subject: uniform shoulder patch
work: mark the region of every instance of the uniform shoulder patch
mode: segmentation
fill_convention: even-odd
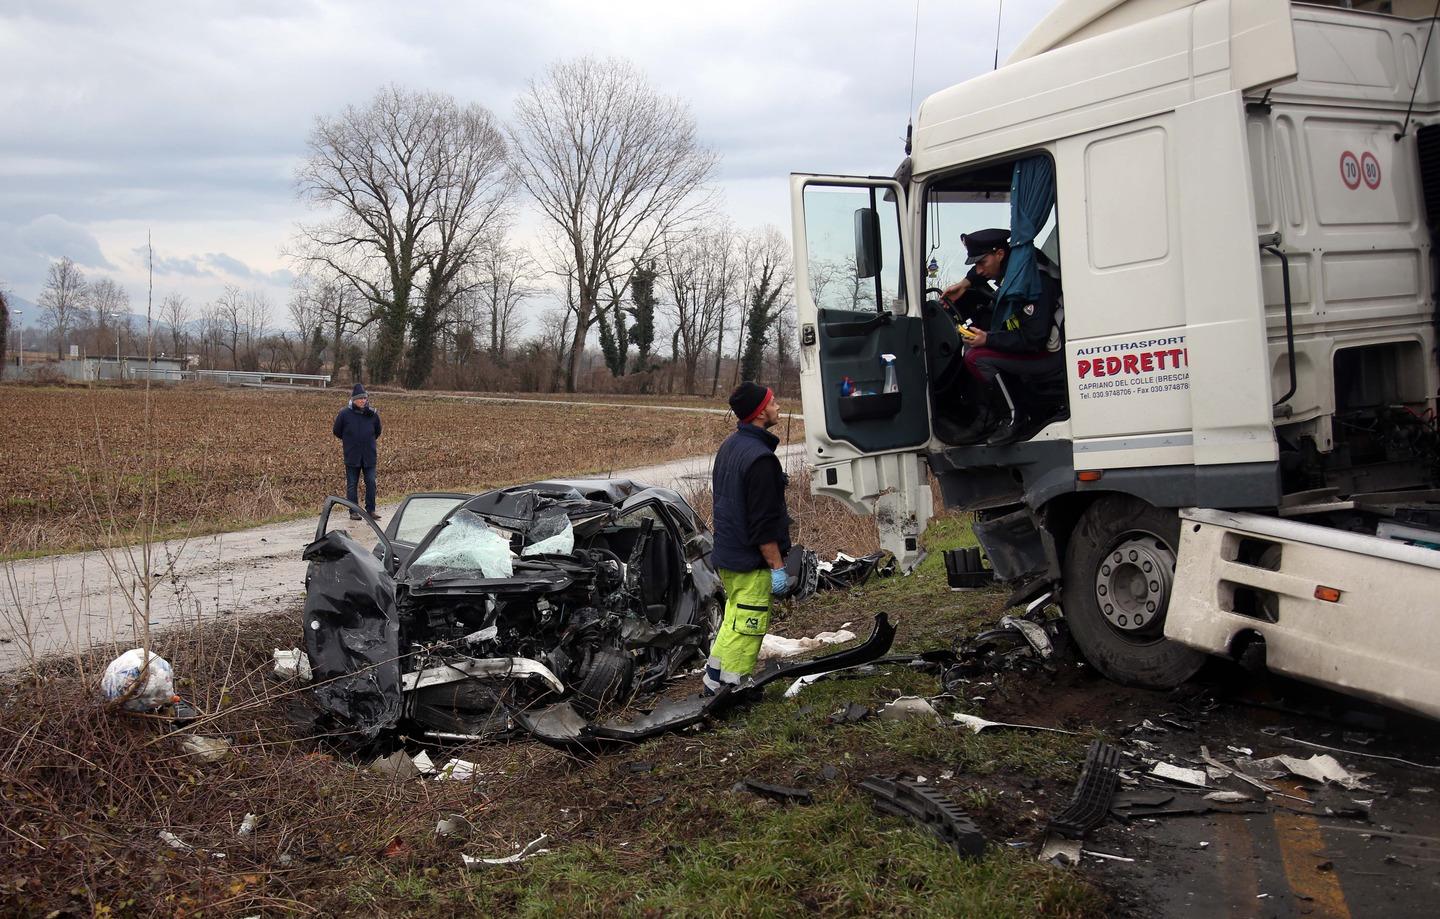
[[[1026,304],[1023,308],[1023,313],[1027,316],[1033,316],[1035,312],[1035,304]]]

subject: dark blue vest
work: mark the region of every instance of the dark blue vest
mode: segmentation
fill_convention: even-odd
[[[745,475],[755,462],[767,456],[772,456],[780,440],[767,431],[751,424],[739,424],[736,431],[723,442],[715,457],[712,477],[714,538],[712,561],[717,567],[742,572],[769,567],[755,544],[751,543],[745,491]],[[788,539],[783,539],[780,546],[781,553],[788,551]],[[782,503],[780,514],[784,516],[783,493],[777,496]]]

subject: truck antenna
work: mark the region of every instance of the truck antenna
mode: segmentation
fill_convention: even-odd
[[[909,102],[907,106],[907,126],[904,149],[905,155],[909,156],[912,150],[916,64],[918,56],[918,34],[920,14],[920,0],[915,1],[914,31],[912,42],[912,66],[909,96]]]
[[[1423,72],[1423,67],[1433,35],[1436,17],[1440,15],[1440,0],[1437,1],[1431,17],[1426,40],[1418,66],[1412,94],[1400,132],[1394,135],[1394,140],[1398,141],[1405,137],[1410,125],[1410,117],[1413,111],[1413,106]]]
[[[992,69],[998,69],[998,58],[1001,29],[1001,25],[1003,17],[1003,6],[1004,0],[999,0],[997,8],[997,21],[995,38],[994,59]]]

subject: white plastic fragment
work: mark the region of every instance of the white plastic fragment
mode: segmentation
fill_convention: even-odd
[[[1092,850],[1082,850],[1083,854],[1107,860],[1123,862],[1135,862],[1134,858],[1128,857]]]
[[[242,838],[250,836],[254,831],[258,823],[258,818],[256,814],[252,813],[245,813],[236,835]]]
[[[1252,800],[1251,796],[1242,792],[1226,790],[1221,790],[1205,794],[1203,799],[1221,803],[1238,803],[1247,802]]]
[[[130,711],[149,712],[175,700],[172,668],[169,662],[152,652],[148,654],[143,649],[135,648],[123,653],[108,665],[102,678],[101,687],[104,697],[111,701],[123,700],[123,707]]]
[[[904,696],[880,708],[877,714],[881,720],[897,721],[915,718],[925,718],[936,719],[940,717],[939,713],[927,700],[914,696]]]
[[[421,775],[430,775],[437,771],[427,751],[422,751],[411,759],[413,764]]]
[[[231,745],[228,740],[218,737],[189,735],[182,742],[182,749],[187,753],[206,762],[216,762],[224,759],[231,752]]]
[[[1061,729],[1041,726],[1010,723],[994,722],[975,716],[962,713],[955,713],[952,719],[976,735],[990,728],[1002,728],[1045,731],[1070,735],[1076,734],[1078,732]]]
[[[547,834],[542,834],[512,855],[498,858],[477,858],[462,854],[462,864],[467,869],[472,869],[484,865],[498,865],[513,864],[533,856],[548,853],[548,849],[542,847],[551,839]]]
[[[462,814],[451,814],[447,817],[441,818],[437,823],[435,834],[442,836],[459,835],[468,836],[474,832],[474,825]]]
[[[1161,761],[1156,763],[1150,774],[1164,779],[1198,787],[1208,787],[1207,774],[1202,770],[1185,768]]]
[[[472,762],[457,758],[451,760],[439,769],[436,780],[445,780],[465,781],[477,778],[481,775],[478,765]]]
[[[306,682],[313,680],[313,674],[307,653],[299,649],[293,649],[287,650],[275,649],[273,653],[274,669],[274,674],[283,679],[297,678]]]
[[[1258,766],[1279,768],[1291,774],[1322,784],[1330,782],[1351,790],[1364,789],[1363,779],[1368,778],[1371,773],[1352,772],[1346,769],[1330,754],[1318,754],[1306,759],[1282,755],[1255,761]]]
[[[158,835],[160,839],[173,849],[183,852],[192,852],[194,847],[187,843],[175,834],[169,831],[160,831]]]
[[[411,779],[417,777],[420,773],[411,759],[403,750],[398,750],[388,756],[378,758],[369,765],[369,770],[378,774],[398,779]]]
[[[852,641],[857,638],[856,634],[846,629],[836,631],[822,632],[812,637],[792,639],[770,633],[764,635],[758,657],[762,659],[767,658],[787,658],[820,648],[828,644],[834,644]]]
[[[1077,840],[1071,840],[1054,833],[1050,833],[1045,837],[1037,860],[1043,863],[1058,864],[1063,867],[1073,867],[1079,864],[1081,859],[1081,842]]]

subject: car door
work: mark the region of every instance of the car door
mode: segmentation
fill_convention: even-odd
[[[397,571],[427,534],[454,509],[475,495],[458,493],[415,493],[405,497],[391,518],[385,532],[390,544],[392,553],[392,571]],[[376,548],[377,557],[381,550],[378,544]]]
[[[930,492],[922,456],[930,438],[929,386],[926,367],[917,273],[909,256],[909,233],[904,190],[897,181],[881,178],[794,174],[791,178],[797,309],[800,328],[801,387],[808,459],[815,469],[811,490],[836,497],[859,511],[876,515],[882,542],[907,567],[919,559],[918,536],[930,514]]]

